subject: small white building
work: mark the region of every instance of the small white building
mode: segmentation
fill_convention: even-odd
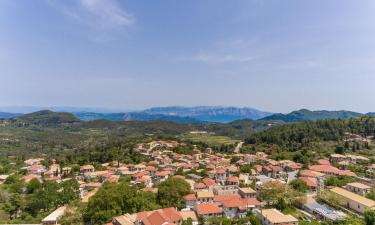
[[[60,207],[46,217],[42,220],[42,225],[54,225],[58,224],[58,220],[65,212],[66,208],[67,207],[63,206],[61,207]]]

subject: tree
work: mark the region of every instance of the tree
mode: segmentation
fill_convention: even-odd
[[[187,218],[189,219],[183,221],[181,225],[193,225],[193,220],[191,218]]]
[[[31,194],[35,192],[36,190],[40,189],[42,185],[41,184],[37,178],[33,178],[27,185],[27,193]]]
[[[190,193],[191,188],[189,183],[182,179],[174,178],[170,178],[160,184],[158,188],[158,194],[157,199],[159,203],[162,207],[172,207],[183,208],[185,207],[185,203],[182,197]]]
[[[283,198],[279,198],[277,201],[276,206],[277,209],[281,211],[285,210],[288,206],[286,202]]]
[[[296,180],[291,181],[289,185],[295,190],[301,192],[305,193],[306,192],[309,190],[309,186],[306,183],[299,179],[294,179]]]
[[[282,198],[285,200],[285,204],[288,206],[293,204],[294,205],[299,205],[303,203],[305,199],[305,195],[291,188],[287,185],[279,182],[269,182],[261,186],[260,193],[260,198],[265,201],[269,205],[275,205],[277,204],[279,199]]]
[[[374,225],[375,223],[375,210],[370,210],[366,211],[364,215],[366,223],[366,225]]]
[[[155,194],[147,192],[138,191],[136,188],[129,186],[128,182],[112,183],[108,183],[106,182],[98,192],[94,196],[90,198],[87,208],[83,215],[85,223],[92,224],[102,224],[107,222],[115,216],[120,215],[127,213],[133,213],[141,211],[146,211],[153,210],[159,207],[156,202],[156,198]]]
[[[366,196],[366,197],[375,201],[375,188],[373,188]]]
[[[84,225],[83,217],[82,214],[81,209],[77,206],[68,206],[65,211],[63,216],[59,219],[59,224],[64,225],[72,225],[70,224],[79,225]]]
[[[58,197],[59,205],[64,205],[69,203],[74,200],[78,199],[80,196],[79,186],[78,182],[74,179],[71,179],[60,183],[60,192],[58,192]]]

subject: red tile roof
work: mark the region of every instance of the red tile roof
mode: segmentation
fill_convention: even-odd
[[[212,179],[207,177],[203,179],[202,182],[207,186],[211,186],[216,184],[216,182]]]
[[[224,211],[215,204],[209,203],[203,203],[205,204],[200,204],[196,206],[196,210],[199,215],[214,214],[222,213]]]
[[[328,159],[319,159],[318,162],[318,164],[323,165],[330,165],[330,163]]]
[[[194,189],[202,189],[206,188],[206,185],[204,183],[198,182],[199,183],[194,183]]]
[[[313,165],[308,168],[314,171],[325,173],[335,174],[338,175],[355,176],[356,176],[356,174],[350,171],[346,170],[341,170],[337,168],[330,165]]]
[[[155,173],[155,176],[162,177],[168,176],[170,173],[169,171],[159,171]]]
[[[193,194],[189,194],[185,196],[184,195],[184,200],[189,201],[193,201],[197,200],[196,196]]]
[[[239,178],[235,176],[230,176],[232,177],[229,177],[225,180],[228,182],[236,183],[239,182]]]
[[[220,203],[221,203],[228,200],[235,199],[239,199],[242,197],[238,194],[226,194],[224,195],[218,195],[214,196],[214,201]]]
[[[180,213],[174,208],[163,208],[165,209],[153,210],[155,211],[141,212],[136,214],[137,220],[141,220],[144,225],[159,225],[177,222],[177,221],[182,220],[182,217]]]
[[[317,179],[313,177],[300,177],[299,179],[303,181],[305,183],[310,187],[317,187]]]

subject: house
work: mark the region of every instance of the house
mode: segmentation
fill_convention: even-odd
[[[257,217],[260,219],[263,225],[298,225],[298,219],[294,217],[291,215],[286,215],[280,212],[279,210],[272,208],[273,209],[268,209],[256,210]]]
[[[219,185],[215,185],[214,187],[213,185],[213,191],[215,195],[222,195],[233,194],[237,194],[238,192],[238,185],[227,185],[223,186]]]
[[[48,225],[59,224],[58,221],[59,217],[61,217],[64,213],[66,209],[67,208],[63,206],[58,208],[42,220],[42,225]]]
[[[277,179],[282,177],[284,173],[283,170],[283,168],[279,166],[274,166],[270,165],[272,166],[267,166],[263,168],[263,173],[267,176],[272,178]]]
[[[330,165],[312,165],[314,166],[309,166],[309,169],[314,171],[330,175],[342,175],[354,177],[356,176],[356,174],[348,170],[341,170],[337,168]]]
[[[371,165],[366,167],[366,171],[365,173],[366,177],[374,179],[372,178],[375,178],[375,164],[373,164]]]
[[[196,206],[197,200],[197,196],[196,198],[195,194],[189,194],[185,196],[184,197],[185,203],[187,208],[194,208],[195,204]]]
[[[183,221],[187,221],[190,218],[192,221],[192,225],[197,225],[199,224],[197,215],[196,214],[194,211],[188,210],[190,211],[181,211],[180,213],[183,219]]]
[[[346,214],[340,211],[335,210],[324,205],[323,205],[316,203],[310,203],[308,204],[304,204],[303,209],[307,211],[309,213],[313,215],[319,220],[327,220],[332,222],[345,220],[346,218]]]
[[[200,203],[204,203],[213,202],[214,197],[214,193],[210,191],[198,191],[197,193],[196,191],[197,202]]]
[[[4,183],[9,176],[10,175],[0,175],[0,184]]]
[[[43,165],[39,164],[34,164],[32,165],[27,167],[28,172],[32,174],[35,174],[40,175],[46,171],[45,167]]]
[[[315,178],[324,177],[325,174],[315,171],[311,170],[303,170],[299,171],[299,176],[304,177],[313,177]]]
[[[227,177],[226,181],[226,185],[239,185],[239,178],[235,176],[229,176],[231,177]]]
[[[253,211],[255,209],[259,208],[261,204],[257,199],[253,198],[244,199],[242,198],[231,198],[233,199],[229,199],[222,202],[222,206],[223,210],[225,216],[229,218],[241,218],[246,216],[247,212]]]
[[[338,187],[333,187],[335,188],[330,189],[331,193],[338,197],[340,204],[348,208],[361,214],[364,214],[365,211],[371,209],[375,209],[375,201],[369,199],[362,196],[346,190],[342,188]]]
[[[194,190],[196,191],[200,191],[208,189],[207,188],[207,187],[204,183],[200,182],[196,183],[194,183]]]
[[[239,188],[238,191],[239,195],[243,198],[255,198],[256,196],[256,191],[249,187],[245,188]]]
[[[183,219],[183,218],[180,212],[179,212],[174,208],[162,208],[164,209],[160,209],[151,211],[147,211],[136,213],[131,215],[127,214],[113,218],[112,223],[114,225],[162,225],[173,224],[178,225],[182,223]]]
[[[168,171],[156,171],[154,175],[155,183],[159,183],[164,181],[169,178],[170,172]]]
[[[217,206],[217,204],[211,203],[205,203],[197,205],[196,204],[195,208],[198,215],[203,217],[206,219],[212,218],[215,217],[222,217],[223,211],[220,207]]]
[[[202,181],[207,187],[211,192],[213,188],[213,187],[216,183],[215,180],[214,180],[210,178],[206,177],[207,178],[203,178]]]
[[[371,187],[367,185],[361,183],[355,182],[353,183],[348,183],[346,186],[346,188],[347,190],[363,196],[364,196],[370,192],[371,191]]]
[[[95,172],[95,169],[93,165],[82,165],[84,166],[80,166],[80,172],[82,175],[86,175],[84,174]]]
[[[70,174],[72,170],[72,168],[70,167],[63,167],[61,170],[61,174],[64,176],[66,176]]]
[[[223,202],[228,201],[232,199],[241,199],[241,196],[237,194],[226,194],[224,195],[216,195],[214,198],[214,203],[216,203],[220,208],[223,204]]]
[[[331,154],[329,160],[331,161],[329,162],[334,162],[339,163],[337,162],[344,161],[346,158],[346,156],[339,154]]]
[[[227,174],[226,175],[226,170],[223,168],[217,168],[215,172],[214,179],[215,177],[216,182],[221,184],[224,185],[226,180]]]
[[[299,179],[305,183],[311,190],[316,190],[318,185],[318,183],[317,178],[313,177],[300,177]]]

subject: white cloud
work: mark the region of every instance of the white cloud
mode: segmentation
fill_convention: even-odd
[[[57,9],[66,16],[77,21],[81,24],[86,25],[94,29],[103,30],[122,30],[129,27],[134,24],[135,20],[134,16],[125,11],[118,3],[116,0],[89,0],[67,1],[48,0],[48,3],[52,6]]]
[[[256,57],[252,56],[248,56],[232,55],[228,54],[224,55],[202,54],[197,54],[191,58],[192,61],[196,61],[201,62],[214,64],[229,63],[244,63],[252,61],[256,59]]]

